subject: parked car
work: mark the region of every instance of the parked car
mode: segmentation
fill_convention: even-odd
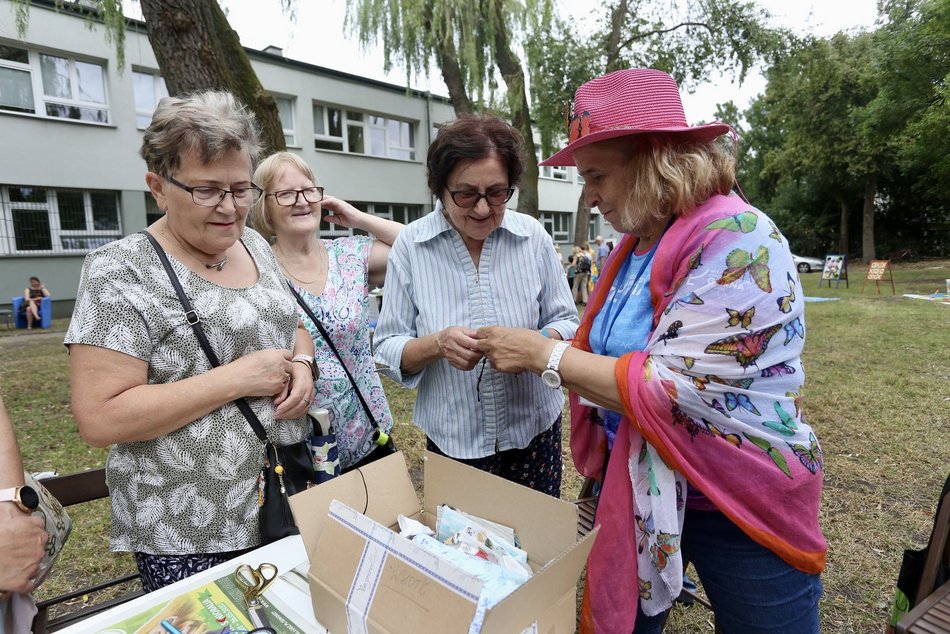
[[[800,273],[808,273],[814,271],[821,271],[824,266],[824,261],[817,258],[800,256],[792,254],[792,256],[797,268]]]

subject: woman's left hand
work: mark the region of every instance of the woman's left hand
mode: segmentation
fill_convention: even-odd
[[[527,329],[493,326],[478,328],[476,336],[479,350],[488,358],[493,368],[502,372],[515,373],[526,371],[541,373],[546,366],[554,341],[541,335],[538,331]]]
[[[302,363],[294,362],[291,371],[291,378],[287,385],[274,399],[275,408],[275,419],[295,419],[303,417],[309,409],[314,395],[314,387],[313,376],[308,366]]]
[[[321,203],[323,209],[330,212],[323,219],[332,224],[348,228],[361,228],[362,223],[360,218],[365,214],[346,201],[330,196],[325,195]]]

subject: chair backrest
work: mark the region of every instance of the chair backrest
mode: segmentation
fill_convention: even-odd
[[[40,483],[52,493],[63,506],[68,506],[104,498],[109,496],[109,490],[106,483],[104,467],[96,469],[43,479]]]
[[[139,576],[136,572],[127,575],[65,593],[61,595],[38,603],[38,611],[33,623],[33,634],[44,634],[57,631],[92,615],[142,595],[143,591],[137,583]],[[57,499],[64,506],[72,506],[108,497],[110,493],[106,483],[104,467],[87,471],[47,478],[40,481]],[[118,593],[114,590],[109,591],[113,596],[107,600],[88,605],[84,602],[88,595],[109,589],[127,583]],[[74,604],[78,598],[84,603],[81,609],[59,615],[51,619],[49,613],[50,608],[64,604]]]
[[[927,553],[918,588],[915,604],[920,602],[933,592],[938,582],[947,580],[938,578],[942,567],[945,575],[950,566],[950,476],[948,476],[939,500],[932,533],[927,548]]]
[[[11,297],[12,310],[16,328],[27,328],[27,320],[25,314],[21,312],[21,307],[24,301],[23,295]],[[51,327],[52,311],[51,307],[52,299],[49,297],[44,297],[41,301],[41,320],[39,326],[40,328],[47,329]]]

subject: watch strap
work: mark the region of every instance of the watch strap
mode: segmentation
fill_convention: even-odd
[[[571,344],[565,341],[558,341],[553,348],[546,367],[556,372],[559,371],[559,365],[565,351],[569,348]]]
[[[22,486],[15,487],[4,489],[0,489],[0,502],[13,502],[23,513],[30,513],[34,510],[26,506],[22,501],[20,491],[26,487]]]
[[[294,356],[291,361],[301,363],[307,365],[309,368],[314,381],[319,377],[317,371],[314,357],[307,355],[299,354]]]

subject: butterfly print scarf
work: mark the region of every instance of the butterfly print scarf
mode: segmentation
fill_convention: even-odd
[[[814,433],[802,419],[801,396],[804,374],[800,359],[805,335],[803,294],[787,242],[769,218],[734,195],[715,196],[687,215],[677,218],[660,239],[649,280],[654,323],[646,349],[621,356],[615,370],[624,410],[610,461],[606,461],[606,435],[596,410],[582,405],[571,393],[571,448],[578,472],[604,482],[596,516],[602,528],[589,557],[581,622],[582,632],[631,632],[638,599],[645,614],[654,615],[668,608],[681,589],[682,565],[679,548],[687,480],[753,539],[799,570],[817,574],[824,568],[826,544],[817,522],[822,478],[822,454]],[[625,259],[631,254],[637,238],[626,235],[611,255],[593,293],[573,345],[588,352],[590,327]]]

